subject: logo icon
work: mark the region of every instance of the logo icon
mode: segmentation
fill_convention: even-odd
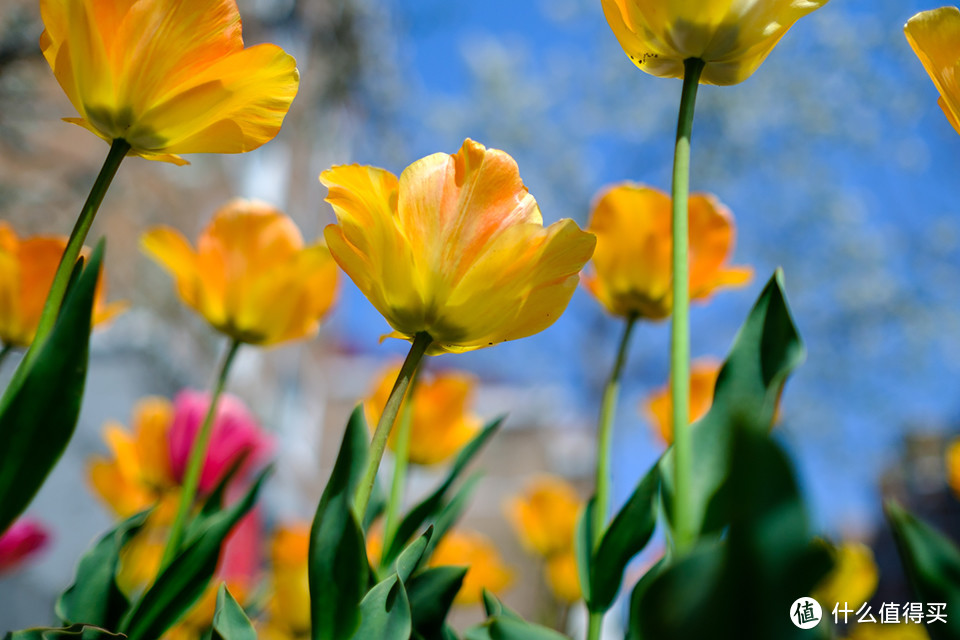
[[[819,623],[822,617],[822,610],[820,605],[815,599],[808,597],[801,597],[793,602],[789,612],[791,620],[796,627],[803,629],[810,629],[816,627]]]

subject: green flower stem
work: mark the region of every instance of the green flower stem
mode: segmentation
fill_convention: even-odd
[[[411,380],[400,415],[394,460],[394,471],[389,502],[386,507],[384,523],[383,549],[390,548],[398,526],[399,515],[405,491],[413,417],[413,396],[419,374],[419,368]]]
[[[689,489],[692,470],[689,427],[690,377],[689,283],[689,250],[688,209],[690,154],[690,141],[699,81],[704,65],[703,59],[691,58],[684,61],[685,69],[678,120],[672,186],[673,293],[673,317],[671,339],[671,377],[670,381],[675,464],[674,493],[674,545],[679,554],[685,553],[693,545],[696,535],[694,530]]]
[[[116,139],[112,142],[109,152],[85,202],[73,229],[56,272],[39,321],[37,330],[31,346],[24,358],[23,368],[36,357],[39,347],[52,330],[66,293],[72,273],[87,235],[107,191],[122,161],[130,149],[129,143],[122,139]]]
[[[365,471],[357,490],[354,507],[358,520],[362,521],[376,481],[376,477],[390,433],[400,408],[401,403],[420,362],[432,341],[431,337],[425,331],[415,334],[412,344],[378,422],[372,439],[370,453]]]
[[[634,314],[627,318],[615,361],[604,391],[598,425],[598,432],[594,521],[592,525],[593,551],[596,551],[605,530],[610,502],[611,484],[610,460],[611,456],[613,426],[622,373],[625,364],[630,338],[637,319]],[[596,640],[600,637],[603,615],[602,611],[590,614],[587,640]]]
[[[218,403],[224,389],[230,368],[241,343],[236,340],[232,340],[221,362],[206,414],[192,444],[185,474],[183,479],[179,505],[164,552],[160,566],[161,571],[171,563],[178,553],[187,519],[197,493],[200,478],[206,458]]]

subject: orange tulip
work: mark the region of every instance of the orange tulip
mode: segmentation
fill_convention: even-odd
[[[229,202],[216,212],[211,222],[201,234],[195,251],[180,232],[168,227],[157,227],[143,235],[141,242],[144,251],[174,276],[180,298],[218,330],[239,341],[259,345],[271,345],[305,337],[317,332],[320,320],[332,308],[337,286],[337,269],[326,248],[321,243],[304,248],[301,233],[291,218],[263,202],[236,199]]]
[[[712,359],[703,359],[692,362],[690,384],[690,410],[689,415],[691,423],[698,420],[706,414],[712,404],[715,386],[720,369],[721,363]],[[669,384],[655,391],[648,399],[646,405],[647,414],[663,440],[668,445],[673,443],[672,407]]]
[[[923,65],[940,94],[938,102],[951,125],[960,133],[960,75],[960,11],[956,7],[949,6],[917,13],[904,26],[906,38]]]
[[[131,145],[130,154],[185,165],[178,153],[236,153],[249,151],[274,138],[298,89],[299,77],[295,60],[276,45],[264,44],[244,49],[241,33],[241,22],[235,0],[193,0],[184,3],[171,0],[41,0],[40,8],[45,30],[39,39],[43,54],[80,117],[65,119],[86,128],[108,142],[121,138]]]
[[[568,482],[559,477],[546,475],[537,479],[527,487],[523,494],[511,500],[507,506],[507,515],[516,533],[527,550],[547,558],[551,556],[572,550],[576,525],[582,503],[576,491]]]
[[[626,317],[634,316],[654,320],[664,319],[672,313],[672,277],[671,198],[665,193],[647,186],[626,182],[608,188],[601,193],[594,204],[588,229],[597,235],[597,247],[592,260],[594,271],[584,280],[587,288],[611,314]],[[718,288],[745,285],[752,278],[752,269],[745,267],[729,267],[727,262],[733,250],[735,231],[732,213],[713,196],[706,194],[694,194],[689,198],[690,300],[705,300]]]
[[[272,575],[272,596],[267,604],[268,619],[262,631],[262,636],[270,639],[297,638],[309,635],[311,620],[308,568],[308,554],[310,527],[307,523],[281,527],[274,535],[271,545]]]
[[[545,576],[548,587],[558,601],[568,604],[576,602],[582,598],[582,594],[576,558],[572,550],[552,556],[547,562],[545,568]]]
[[[0,340],[6,346],[27,348],[33,340],[44,304],[68,240],[63,236],[34,236],[20,239],[7,222],[0,222]],[[98,324],[109,321],[127,306],[123,303],[105,303],[106,277],[101,273],[95,296],[92,322]]]
[[[481,601],[483,588],[493,593],[498,593],[507,588],[513,579],[512,572],[504,565],[494,544],[485,536],[477,532],[453,530],[447,533],[436,546],[429,562],[429,566],[462,566],[469,567],[459,592],[454,601],[458,604],[473,604]]]
[[[521,181],[516,163],[509,155],[467,139],[456,155],[434,154],[411,164],[398,179],[391,172],[368,166],[338,166],[321,173],[320,180],[329,190],[327,201],[333,206],[339,223],[325,227],[325,238],[336,261],[395,330],[389,335],[410,340],[423,331],[433,339],[428,353],[468,351],[535,334],[549,327],[563,313],[576,286],[580,269],[591,255],[596,241],[569,219],[544,228],[538,206]]]
[[[419,377],[412,398],[412,415],[408,460],[416,464],[431,465],[445,461],[454,455],[476,435],[481,425],[481,420],[467,409],[475,384],[474,377],[462,372],[446,371],[433,374],[424,371]],[[373,392],[364,404],[369,425],[376,425],[401,368],[397,365],[384,370],[378,379]],[[391,449],[395,450],[399,429],[394,429],[388,442]]]

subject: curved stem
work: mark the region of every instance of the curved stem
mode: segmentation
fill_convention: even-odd
[[[422,332],[416,334],[379,420],[373,436],[366,469],[358,487],[354,505],[358,520],[362,521],[376,481],[376,477],[391,430],[398,414],[403,397],[417,368],[432,340],[428,333]]]
[[[604,391],[598,426],[598,432],[594,521],[592,525],[593,550],[597,550],[606,527],[607,517],[610,502],[611,484],[610,464],[613,427],[622,373],[625,364],[630,338],[637,319],[634,314],[626,319],[624,329],[612,370]],[[588,632],[588,640],[596,640],[599,636],[602,626],[603,612],[590,613]]]
[[[25,363],[32,361],[38,351],[34,346],[41,345],[52,329],[66,293],[72,272],[91,226],[107,191],[123,159],[130,149],[129,143],[121,139],[115,139],[111,145],[110,150],[82,208],[69,239],[56,272],[41,315],[33,342],[24,359]]]
[[[384,522],[383,549],[390,549],[398,526],[398,519],[403,500],[406,483],[406,474],[408,466],[413,414],[413,399],[420,368],[414,374],[410,382],[405,401],[402,407],[399,420],[394,459],[394,470],[390,496],[386,509]]]
[[[672,184],[673,294],[673,317],[671,337],[671,393],[675,464],[674,493],[674,540],[676,549],[681,555],[691,547],[696,537],[689,495],[689,485],[692,471],[690,452],[689,416],[690,376],[689,296],[688,215],[690,144],[697,92],[704,62],[696,57],[685,60],[685,69],[678,120]]]
[[[223,392],[231,365],[241,344],[238,340],[233,340],[224,354],[210,399],[209,405],[202,424],[193,441],[187,466],[183,479],[179,505],[161,561],[161,571],[175,558],[181,544],[186,520],[195,499],[209,444],[219,399]]]

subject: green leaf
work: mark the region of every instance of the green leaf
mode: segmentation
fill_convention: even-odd
[[[733,424],[742,424],[766,433],[773,421],[779,397],[787,377],[805,359],[805,350],[792,319],[783,290],[783,273],[777,270],[764,289],[737,336],[731,351],[719,374],[711,408],[701,420],[691,425],[691,468],[695,470],[688,488],[695,525],[702,534],[721,531],[729,521],[730,502],[722,488],[728,473]],[[673,502],[673,452],[672,448],[661,459],[661,479],[668,526]]]
[[[484,588],[482,590],[482,598],[484,609],[488,618],[497,617],[511,617],[520,620],[524,620],[519,614],[502,603],[496,595]]]
[[[568,637],[545,627],[511,617],[497,617],[489,621],[490,637],[494,640],[569,640]]]
[[[744,638],[775,638],[779,640],[810,640],[818,635],[794,626],[787,613],[792,602],[801,595],[808,594],[830,569],[833,562],[825,546],[814,541],[810,533],[805,510],[787,457],[769,435],[753,426],[735,424],[733,428],[731,472],[726,489],[738,499],[732,503],[730,524],[725,538],[706,537],[688,554],[659,570],[639,596],[632,599],[630,637],[651,640],[707,637],[717,640],[740,640]],[[749,603],[749,612],[744,610],[744,603]]]
[[[589,597],[586,602],[592,612],[606,612],[612,605],[619,590],[625,568],[631,559],[645,547],[655,529],[659,499],[659,465],[654,465],[638,484],[633,493],[605,531],[591,563]]]
[[[574,547],[577,563],[578,576],[584,600],[589,603],[592,598],[591,590],[592,586],[593,560],[593,526],[596,503],[595,496],[591,496],[579,516],[575,533]],[[488,611],[488,616],[495,615]]]
[[[210,518],[203,529],[197,533],[193,540],[187,541],[175,558],[160,574],[155,582],[123,619],[120,628],[132,640],[153,640],[162,636],[203,594],[215,572],[224,540],[237,524],[253,507],[261,487],[273,468],[267,467],[258,476],[245,496],[234,505]]]
[[[89,264],[81,270],[81,262],[75,268],[74,277],[52,332],[42,344],[33,346],[36,357],[25,356],[0,400],[0,535],[4,532],[27,507],[66,448],[75,430],[82,402],[89,351],[89,339],[94,295],[105,247],[102,240],[92,254]]]
[[[946,623],[927,623],[927,630],[933,640],[950,640],[960,637],[960,616],[949,613],[960,610],[960,552],[953,542],[929,525],[911,514],[891,500],[886,505],[885,511],[891,526],[900,556],[914,591],[920,600],[928,605],[932,603],[945,603]]]
[[[466,445],[461,449],[444,480],[437,489],[410,510],[400,523],[390,546],[384,550],[382,564],[389,566],[406,543],[415,536],[424,523],[434,516],[443,508],[447,493],[459,476],[503,423],[504,417],[499,417],[489,423]],[[439,534],[436,539],[441,539]]]
[[[469,505],[470,499],[479,481],[482,477],[482,472],[478,471],[471,475],[463,484],[451,500],[442,509],[437,515],[433,524],[434,532],[424,556],[428,560],[436,547],[446,534],[459,520]]]
[[[212,624],[211,640],[257,640],[257,633],[243,609],[236,601],[228,590],[225,583],[221,583],[218,589],[215,612]]]
[[[58,599],[56,605],[56,614],[65,624],[80,623],[107,628],[116,628],[129,606],[129,602],[116,583],[116,576],[121,550],[146,522],[150,509],[126,519],[105,535],[82,557],[78,565],[74,582]]]
[[[402,582],[406,582],[418,568],[421,562],[425,557],[425,552],[434,533],[434,527],[430,526],[425,532],[405,549],[400,555],[396,563],[395,570]]]
[[[412,630],[412,621],[409,601],[403,583],[398,575],[395,573],[372,588],[363,599],[360,605],[360,624],[353,636],[354,640],[409,640]]]
[[[643,640],[639,624],[639,616],[633,616],[634,612],[640,613],[641,603],[647,590],[660,573],[668,564],[667,556],[663,556],[641,576],[631,593],[629,608],[631,615],[628,626],[625,640]]]
[[[360,622],[360,604],[367,591],[369,568],[363,534],[353,510],[353,496],[362,476],[368,454],[369,432],[364,420],[362,407],[358,405],[349,419],[335,465],[318,505],[311,529],[309,552],[309,579],[311,602],[312,640],[346,640],[352,637]]]
[[[446,619],[460,589],[468,567],[436,566],[425,570],[417,574],[406,584],[412,615],[413,626],[416,632],[427,638],[435,638],[442,635]]]
[[[114,638],[125,638],[125,636],[111,633],[101,628],[84,624],[76,624],[68,627],[58,628],[38,628],[9,632],[4,636],[4,640],[106,640]]]

